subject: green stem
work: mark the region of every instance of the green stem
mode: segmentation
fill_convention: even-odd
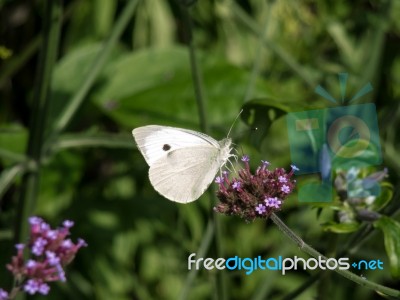
[[[245,102],[249,100],[253,97],[254,87],[256,83],[256,81],[259,75],[261,67],[262,56],[268,28],[269,24],[272,7],[270,7],[267,12],[268,14],[266,18],[265,23],[263,27],[262,32],[260,30],[259,44],[258,44],[253,64],[250,79],[248,84],[246,88],[245,96],[244,97],[243,102]],[[271,2],[267,1],[268,4],[272,6]]]
[[[186,42],[188,47],[192,79],[193,79],[193,85],[195,93],[195,97],[198,109],[200,120],[200,124],[201,130],[205,133],[209,133],[209,128],[206,116],[206,102],[204,99],[204,92],[202,78],[200,70],[197,59],[196,51],[195,47],[193,43],[192,32],[192,22],[189,11],[189,7],[182,7],[182,13],[186,27]]]
[[[56,136],[65,129],[85,99],[85,98],[94,84],[98,76],[103,68],[109,57],[113,48],[124,30],[129,23],[132,17],[139,0],[129,0],[117,21],[109,38],[105,43],[103,47],[94,60],[86,79],[68,104],[55,125],[52,132],[51,137]]]
[[[205,257],[205,256],[209,249],[214,235],[214,223],[212,219],[209,220],[209,221],[200,246],[196,254],[196,256],[201,257]],[[192,285],[197,275],[199,270],[195,268],[194,268],[189,271],[189,273],[186,278],[185,283],[179,298],[180,300],[190,299],[189,296],[189,292]]]
[[[291,240],[304,252],[317,259],[320,257],[327,261],[327,258],[320,253],[309,245],[307,244],[284,223],[277,215],[273,213],[270,217],[271,219],[286,236]],[[384,294],[395,297],[400,297],[400,291],[386,287],[370,281],[351,272],[347,270],[342,270],[337,268],[333,270],[340,275],[360,285]]]
[[[192,32],[192,21],[190,15],[189,8],[186,6],[182,6],[182,14],[186,28],[186,42],[188,46],[190,61],[191,72],[194,86],[195,96],[199,114],[201,130],[205,133],[209,133],[209,125],[206,116],[206,101],[204,98],[203,85],[202,78],[196,54],[196,49],[193,43]],[[222,231],[222,225],[219,216],[215,214],[211,208],[209,222],[213,221],[212,223],[214,227],[215,235],[216,255],[219,257],[223,257]],[[221,299],[227,299],[227,280],[224,272],[217,273],[217,293],[216,298]],[[214,198],[214,194],[210,188],[209,190],[210,198]],[[196,276],[197,273],[190,273],[190,276]],[[186,281],[190,284],[194,278]],[[185,288],[189,287],[185,284]]]
[[[46,1],[45,10],[43,42],[39,60],[36,88],[34,94],[31,118],[30,132],[27,151],[27,157],[37,168],[33,168],[24,175],[22,183],[22,192],[18,203],[16,225],[15,238],[16,242],[25,242],[28,236],[28,218],[33,212],[35,207],[39,182],[40,170],[39,166],[41,162],[43,139],[47,112],[50,100],[49,97],[49,92],[53,67],[56,59],[58,49],[62,11],[62,5],[60,0]]]
[[[283,62],[287,64],[289,68],[293,70],[306,84],[312,88],[316,86],[314,78],[307,73],[305,69],[301,66],[291,54],[277,44],[271,40],[265,37],[264,42],[265,46],[277,55]],[[258,25],[251,17],[247,15],[239,5],[233,1],[231,2],[232,10],[240,22],[241,22],[255,35],[260,38],[262,35],[262,33],[258,27]]]

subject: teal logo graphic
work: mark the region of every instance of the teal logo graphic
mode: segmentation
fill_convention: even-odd
[[[333,193],[332,170],[342,169],[347,170],[353,167],[359,168],[381,164],[382,159],[376,110],[374,103],[360,104],[351,104],[356,100],[372,90],[372,85],[369,83],[359,90],[354,97],[343,106],[346,91],[347,73],[340,73],[339,77],[341,96],[340,106],[331,108],[289,113],[287,117],[287,123],[291,157],[292,163],[301,169],[296,174],[319,174],[320,182],[314,182],[302,186],[299,191],[299,202],[329,202],[333,200]],[[340,104],[323,87],[319,86],[314,91],[332,103]]]

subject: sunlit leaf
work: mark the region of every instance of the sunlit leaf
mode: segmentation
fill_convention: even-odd
[[[384,182],[380,185],[380,193],[373,202],[371,206],[371,210],[378,211],[385,207],[392,199],[393,195],[393,187],[390,183]]]
[[[384,241],[386,252],[389,258],[390,264],[390,268],[392,276],[398,278],[400,277],[400,223],[387,216],[382,216],[380,219],[374,222],[374,226],[382,230],[384,237]]]
[[[330,222],[321,225],[322,227],[325,231],[329,231],[337,233],[350,233],[355,231],[358,230],[361,225],[360,224],[356,222],[348,223],[340,223]]]

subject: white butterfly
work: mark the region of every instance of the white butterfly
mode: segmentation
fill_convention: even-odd
[[[188,203],[197,200],[204,192],[213,180],[219,169],[225,165],[229,158],[235,155],[231,154],[231,138],[226,138],[218,142],[208,135],[198,132],[186,129],[154,125],[147,126],[136,128],[131,132],[139,149],[150,167],[149,172],[149,179],[155,190],[170,200],[181,203]]]

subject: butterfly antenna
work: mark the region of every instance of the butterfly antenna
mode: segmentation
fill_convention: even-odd
[[[238,118],[241,114],[243,111],[243,109],[241,109],[237,116],[235,118],[228,132],[227,137],[229,137],[231,131]]]

